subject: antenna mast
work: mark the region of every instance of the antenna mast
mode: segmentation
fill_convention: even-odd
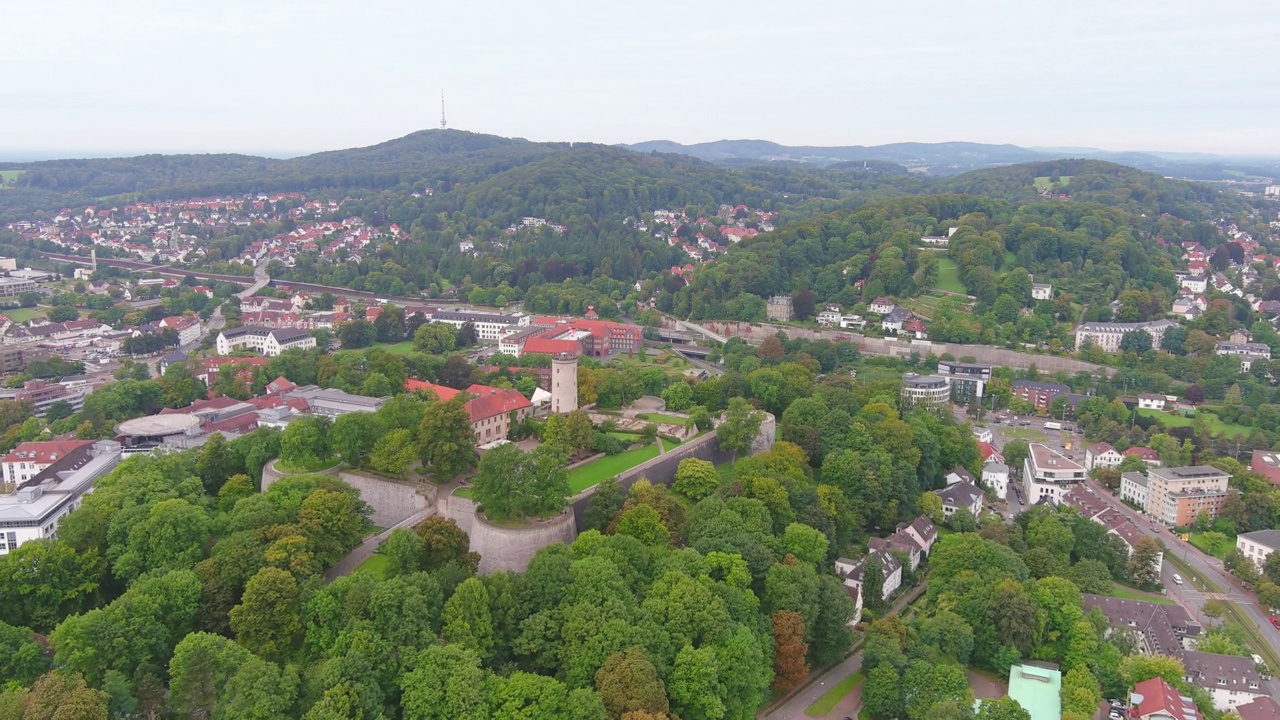
[[[441,113],[440,128],[443,130],[447,128],[447,122],[445,114],[444,95],[443,89],[441,95]]]

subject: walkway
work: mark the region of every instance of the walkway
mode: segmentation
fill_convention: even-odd
[[[821,672],[811,675],[806,683],[795,690],[785,699],[757,713],[759,720],[789,720],[807,718],[805,711],[834,685],[860,669],[862,660],[861,641],[858,641],[844,661]],[[922,594],[927,586],[923,580],[893,603],[891,612],[898,613]],[[848,713],[855,717],[857,713]]]
[[[325,581],[330,582],[352,572],[377,551],[393,530],[404,527],[412,527],[428,517],[436,513],[434,505],[409,517],[394,526],[374,535],[368,537],[358,546],[325,573]]]

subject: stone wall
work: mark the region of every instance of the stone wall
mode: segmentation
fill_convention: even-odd
[[[383,527],[391,527],[411,516],[434,505],[436,488],[407,482],[399,482],[357,472],[340,471],[338,466],[318,473],[337,476],[358,491],[360,498],[372,508],[371,523]],[[275,461],[271,461],[263,468],[262,490],[264,491],[286,474],[275,467]]]
[[[522,572],[537,551],[544,547],[560,542],[571,544],[578,534],[573,512],[567,510],[552,518],[509,527],[493,524],[474,512],[469,531],[470,541],[470,550],[480,554],[479,572],[483,574],[507,570]]]

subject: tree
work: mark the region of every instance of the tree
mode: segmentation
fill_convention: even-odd
[[[395,528],[381,547],[381,553],[388,559],[385,574],[389,578],[416,572],[422,569],[424,549],[423,541],[414,531],[407,528]]]
[[[606,479],[596,486],[584,515],[584,530],[592,529],[602,531],[609,526],[620,511],[626,501],[626,495],[616,477]]]
[[[681,460],[676,471],[673,489],[689,498],[695,502],[715,492],[719,485],[720,479],[717,471],[713,463],[691,457]]]
[[[754,443],[764,416],[741,397],[735,397],[730,399],[724,420],[716,429],[717,440],[721,449],[730,451],[735,461],[738,455],[748,453]]]
[[[447,402],[436,402],[427,407],[418,431],[420,456],[424,464],[432,468],[439,479],[446,481],[476,466],[475,439],[470,416],[459,397]]]
[[[1021,585],[1014,580],[1006,579],[997,585],[988,604],[988,615],[996,630],[997,637],[1001,645],[1006,645],[1017,649],[1025,656],[1030,654],[1037,627],[1037,611],[1031,599]]]
[[[485,453],[473,483],[473,495],[488,517],[496,519],[534,515],[543,516],[558,512],[564,508],[570,492],[568,480],[567,459],[562,452],[545,444],[526,454],[515,445],[505,445]]]
[[[461,583],[445,604],[442,617],[444,623],[443,636],[448,643],[456,643],[465,648],[475,651],[481,658],[486,660],[493,655],[495,640],[492,619],[489,608],[489,595],[483,583],[477,578],[472,577]]]
[[[433,572],[451,562],[455,562],[470,568],[473,573],[479,557],[469,551],[470,538],[452,519],[439,516],[431,516],[419,523],[413,530],[422,540],[423,564],[422,569]]]
[[[77,320],[80,316],[79,310],[69,305],[58,305],[51,309],[47,314],[47,318],[50,322],[59,323]]]
[[[695,648],[687,643],[677,654],[671,672],[668,688],[672,703],[672,710],[684,720],[713,720],[724,717],[726,710],[720,691],[719,670],[714,648],[710,647]]]
[[[176,646],[168,668],[170,675],[169,703],[173,711],[187,718],[213,717],[220,701],[226,697],[225,692],[227,683],[252,656],[250,651],[226,638],[210,633],[199,632],[187,635]]]
[[[1163,549],[1158,540],[1145,536],[1138,541],[1126,566],[1126,576],[1135,584],[1141,586],[1149,586],[1154,585],[1159,581],[1158,562]]]
[[[205,383],[194,377],[184,365],[175,364],[168,367],[162,377],[158,378],[156,382],[161,391],[161,403],[167,408],[180,408],[185,407],[197,400],[205,397],[207,393]],[[72,413],[68,413],[59,417],[64,417]]]
[[[1007,466],[1012,469],[1017,470],[1021,469],[1026,458],[1029,453],[1029,448],[1028,443],[1024,440],[1016,439],[1005,444],[1002,450]]]
[[[415,332],[413,338],[415,348],[422,352],[439,355],[446,353],[454,349],[456,344],[456,335],[453,326],[446,323],[427,323],[420,326]]]
[[[971,705],[973,699],[968,695],[969,683],[963,667],[954,663],[933,663],[923,660],[916,660],[910,664],[903,674],[902,684],[907,716],[910,720],[924,720],[929,710],[939,703],[946,701],[965,701]]]
[[[1134,655],[1126,656],[1120,663],[1120,674],[1124,682],[1129,686],[1156,677],[1160,677],[1175,687],[1180,687],[1183,681],[1184,673],[1184,668],[1181,661],[1176,658],[1165,655],[1157,654],[1153,655]]]
[[[648,505],[637,505],[622,513],[619,517],[614,532],[620,535],[624,535],[636,538],[646,545],[651,547],[666,545],[670,540],[670,533],[656,510]]]
[[[34,635],[30,629],[22,627],[15,627],[0,620],[0,677],[16,682],[21,685],[27,685],[33,682],[50,667],[50,662],[34,639]]]
[[[757,355],[761,360],[771,364],[776,364],[780,362],[785,355],[785,351],[778,337],[774,335],[765,338],[761,344],[757,349]]]
[[[641,647],[634,646],[624,651],[615,652],[607,658],[594,677],[595,687],[610,717],[620,718],[632,713],[640,712],[663,716],[670,710],[665,686],[654,664],[650,661]]]
[[[790,523],[785,529],[783,537],[783,544],[787,552],[804,562],[820,565],[825,559],[828,551],[829,541],[826,535],[817,529],[801,523]]]
[[[371,452],[378,440],[386,434],[387,428],[383,427],[379,419],[366,413],[347,413],[337,417],[328,432],[328,440],[331,451],[338,453],[343,461],[355,467],[360,467],[368,461]]]
[[[107,720],[110,697],[103,691],[89,688],[81,675],[52,671],[39,678],[27,694],[24,718],[35,720]]]
[[[786,610],[779,610],[769,615],[773,626],[774,644],[774,689],[784,693],[798,686],[806,679],[811,669],[805,660],[808,651],[808,645],[805,641],[806,631],[803,617],[797,612]]]
[[[1153,345],[1152,335],[1144,330],[1132,330],[1124,333],[1119,346],[1121,351],[1128,352],[1133,352],[1140,355],[1152,349]]]
[[[378,341],[389,343],[397,343],[404,339],[405,327],[404,308],[391,304],[382,305],[381,311],[373,322]]]
[[[595,439],[593,426],[585,410],[576,410],[566,414],[554,414],[548,417],[542,433],[543,442],[571,456],[575,453],[592,447]]]
[[[352,349],[364,348],[374,344],[377,340],[377,330],[373,323],[362,320],[354,320],[343,324],[338,331],[338,338],[343,348]]]
[[[413,441],[413,433],[405,429],[397,429],[378,438],[373,447],[369,457],[369,463],[372,468],[378,471],[402,477],[418,456],[418,451]]]
[[[862,692],[864,705],[871,717],[880,720],[901,717],[904,711],[901,682],[898,672],[893,666],[883,665],[872,669],[867,673]]]
[[[472,375],[473,368],[464,355],[454,355],[448,357],[439,372],[439,381],[441,385],[456,389],[463,390],[473,384]]]
[[[106,562],[98,552],[78,552],[69,542],[49,538],[27,541],[0,558],[0,602],[6,620],[18,626],[30,627],[39,632],[48,633],[64,617],[89,608],[95,604],[106,570]]]
[[[214,432],[196,454],[196,472],[200,477],[207,493],[212,494],[217,492],[229,477],[243,469],[243,462],[228,445],[220,432]]]
[[[145,519],[137,523],[129,530],[123,553],[118,556],[112,568],[118,577],[132,579],[145,573],[160,570],[191,568],[204,557],[204,547],[211,533],[211,522],[205,510],[183,499],[175,498],[161,501],[151,506]]]
[[[1198,405],[1204,402],[1206,398],[1205,390],[1198,384],[1192,384],[1186,388],[1183,394],[1183,399],[1187,402],[1193,405]]]
[[[329,420],[321,416],[307,415],[289,423],[281,436],[280,447],[280,460],[286,464],[302,468],[313,468],[328,460],[331,455],[328,443]]]
[[[677,381],[672,383],[663,391],[661,396],[666,405],[666,409],[675,412],[684,412],[692,406],[694,397],[692,388],[687,382]]]
[[[878,556],[872,556],[865,561],[863,567],[861,592],[864,605],[869,609],[876,610],[884,606],[885,602],[883,589],[885,579],[883,565]]]
[[[1007,696],[992,700],[982,700],[974,720],[1030,720],[1030,716],[1027,710],[1022,707],[1020,703],[1012,698]]]
[[[230,610],[230,623],[238,642],[253,652],[268,657],[284,657],[302,630],[300,618],[299,589],[293,575],[279,568],[263,567],[247,582],[241,603]]]

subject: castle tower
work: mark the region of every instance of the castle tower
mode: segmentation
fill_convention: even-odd
[[[551,392],[551,413],[567,413],[578,409],[577,396],[577,355],[570,353],[560,353],[552,357]]]

